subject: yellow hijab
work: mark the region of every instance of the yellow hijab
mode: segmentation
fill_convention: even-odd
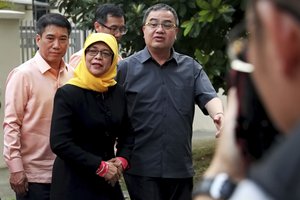
[[[100,92],[104,92],[108,90],[108,87],[112,86],[116,84],[115,78],[117,73],[118,51],[118,45],[116,40],[115,37],[109,34],[103,33],[91,33],[87,38],[84,45],[84,49],[83,54],[80,61],[75,70],[74,74],[74,78],[70,79],[67,84],[70,84],[75,85],[82,88]],[[110,47],[114,54],[112,63],[109,69],[100,77],[96,77],[90,73],[88,69],[87,70],[85,52],[87,47],[96,42],[103,42],[105,43]]]

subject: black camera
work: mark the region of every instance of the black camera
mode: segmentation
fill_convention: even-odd
[[[238,71],[234,69],[231,69],[230,73],[230,77],[231,86],[235,86],[237,89],[238,104],[238,108],[237,125],[235,130],[236,132],[237,141],[240,146],[242,151],[246,158],[250,160],[254,160],[258,159],[267,151],[274,141],[279,132],[270,119],[257,93],[251,78],[250,73]]]
[[[243,153],[247,159],[252,160],[258,159],[267,151],[274,141],[279,132],[270,119],[263,105],[252,81],[251,74],[254,68],[253,65],[247,62],[247,40],[243,37],[238,38],[240,39],[235,40],[229,45],[228,54],[231,60],[231,68],[229,72],[228,85],[230,87],[234,86],[237,90],[238,102],[238,111],[236,131],[237,142],[240,146]]]

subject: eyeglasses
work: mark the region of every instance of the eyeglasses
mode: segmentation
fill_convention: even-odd
[[[161,24],[161,27],[165,30],[169,30],[173,28],[176,28],[177,27],[176,24],[173,23],[168,21],[163,21],[165,22],[160,23],[153,21],[151,21],[144,24],[147,26],[148,26],[153,29],[157,29]]]
[[[114,26],[109,27],[107,26],[103,23],[99,22],[100,25],[108,29],[109,29],[112,34],[115,34],[119,32],[121,35],[125,35],[127,32],[128,31],[126,26],[120,26],[122,27]]]
[[[88,56],[92,56],[94,57],[98,55],[99,53],[101,57],[105,59],[111,58],[113,55],[113,53],[108,51],[109,50],[105,50],[101,51],[103,50],[91,49],[87,49],[86,52],[86,54],[90,55]]]

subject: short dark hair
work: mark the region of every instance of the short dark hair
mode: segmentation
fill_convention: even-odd
[[[42,35],[44,31],[47,26],[52,25],[58,26],[63,28],[67,28],[68,32],[68,35],[70,35],[71,31],[71,25],[69,21],[63,15],[56,13],[49,13],[40,17],[36,24],[36,30],[37,34]]]
[[[274,3],[281,9],[285,11],[291,15],[300,22],[300,12],[299,8],[300,10],[299,0],[274,0]]]
[[[107,18],[109,14],[110,15],[114,17],[123,17],[125,18],[123,10],[118,6],[110,3],[106,3],[99,6],[96,11],[95,14],[94,22],[105,23],[107,22]]]
[[[270,2],[274,3],[274,5],[278,7],[278,9],[282,10],[289,14],[294,18],[300,22],[300,7],[299,0],[270,0]],[[261,0],[250,0],[249,2],[248,0],[248,5],[247,12],[248,16],[252,16],[254,24],[255,24],[256,28],[256,33],[259,37],[257,38],[261,38],[260,36],[263,30],[262,27],[262,25],[257,13],[256,4]]]
[[[283,10],[291,15],[300,22],[300,7],[299,0],[270,0],[270,2],[273,2],[279,9]],[[257,0],[251,0],[253,1],[249,1],[249,5],[252,6],[252,10],[253,8],[255,11],[255,7],[254,9],[253,6],[255,6],[255,3],[260,2]]]
[[[161,3],[157,3],[159,4],[156,4],[148,8],[145,12],[143,19],[143,26],[146,22],[147,18],[148,17],[150,12],[153,11],[163,10],[170,11],[173,15],[175,19],[176,26],[178,27],[179,25],[179,21],[178,16],[175,10],[170,6],[166,4]]]

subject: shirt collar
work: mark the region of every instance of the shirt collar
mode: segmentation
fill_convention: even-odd
[[[146,46],[141,52],[140,59],[141,62],[143,63],[150,59],[151,59],[151,55],[148,50]]]
[[[34,57],[38,65],[38,67],[41,73],[43,74],[49,70],[51,69],[51,68],[47,62],[43,59],[39,52],[40,51],[37,51]],[[68,67],[62,58],[60,69],[60,72],[64,70],[64,69],[68,70]]]
[[[150,59],[151,59],[151,55],[148,50],[146,46],[141,52],[140,59],[141,62],[143,63]],[[172,48],[171,51],[171,55],[172,55],[170,59],[166,62],[170,62],[173,58],[174,60],[178,65],[178,58],[179,60],[178,53],[175,52],[174,48]]]

